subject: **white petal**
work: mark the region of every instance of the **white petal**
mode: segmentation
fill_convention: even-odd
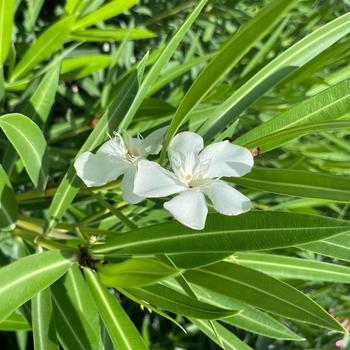
[[[219,180],[211,182],[213,183],[207,188],[206,193],[209,197],[212,202],[215,209],[220,213],[227,215],[238,215],[245,212],[249,211],[251,208],[251,203],[249,199],[238,191],[223,181]]]
[[[133,191],[134,187],[134,183],[136,171],[136,166],[132,165],[127,169],[127,170],[124,175],[121,184],[121,189],[123,193],[123,199],[127,202],[131,204],[136,204],[140,202],[146,198],[136,195]]]
[[[124,172],[126,168],[124,162],[110,156],[102,153],[98,154],[94,154],[90,152],[84,152],[77,158],[74,164],[77,174],[83,181],[88,187],[95,186],[101,186],[109,182],[114,180]]]
[[[224,141],[215,143],[208,146],[198,155],[201,163],[208,162],[208,167],[206,171],[206,175],[208,178],[212,178],[225,176],[236,177],[242,176],[250,172],[254,162],[253,156],[249,150],[240,146],[231,144],[229,141]]]
[[[186,190],[187,188],[174,174],[163,168],[157,163],[145,160],[140,160],[137,164],[137,171],[134,184],[134,193],[140,196],[147,197],[151,197],[156,198],[166,196]]]
[[[142,145],[143,149],[145,155],[152,154],[152,155],[157,154],[161,151],[164,136],[168,128],[169,127],[165,127],[158,129],[149,134],[143,141]]]
[[[173,151],[178,152],[179,152],[185,155],[189,153],[194,153],[196,154],[202,150],[204,146],[203,140],[201,136],[195,133],[191,132],[182,132],[178,134],[172,139],[172,140],[169,146],[169,152]]]
[[[106,142],[100,147],[96,153],[97,154],[105,154],[110,156],[113,157],[124,159],[127,151],[125,147],[124,143],[120,135],[117,135]]]
[[[206,217],[208,211],[204,195],[201,191],[195,190],[189,190],[181,193],[169,201],[164,203],[164,207],[174,216],[174,218],[184,225],[185,225],[193,229],[202,230],[205,226]]]

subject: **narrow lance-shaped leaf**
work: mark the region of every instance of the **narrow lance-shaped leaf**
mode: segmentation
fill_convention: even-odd
[[[97,23],[108,19],[118,15],[118,14],[122,13],[130,8],[136,4],[139,0],[115,0],[109,2],[102,6],[98,9],[85,16],[77,21],[74,25],[74,30],[87,27]]]
[[[238,89],[222,104],[217,109],[213,114],[211,118],[202,129],[205,139],[209,140],[230,123],[247,107],[253,103],[262,96],[275,85],[319,54],[350,32],[350,14],[345,14],[320,28],[295,44],[280,55],[263,68]]]
[[[56,23],[52,25],[42,33],[39,37],[30,47],[25,53],[21,60],[17,64],[10,78],[12,82],[17,80],[21,78],[39,63],[59,49],[64,42],[68,36],[73,22],[73,17],[65,17]]]
[[[127,350],[146,350],[147,348],[141,336],[132,322],[117,301],[99,281],[96,274],[91,269],[84,268],[84,272],[90,289],[102,319],[106,327],[113,344],[116,349]]]
[[[89,75],[94,72],[98,71],[107,67],[110,65],[112,60],[110,55],[87,55],[85,56],[81,56],[77,57],[67,58],[62,61],[61,74],[61,78],[67,80],[75,80],[80,79]]]
[[[104,41],[122,41],[125,37],[129,35],[129,39],[133,40],[138,39],[147,39],[155,37],[155,33],[145,29],[138,28],[130,29],[132,30],[121,28],[108,27],[105,29],[92,29],[73,31],[70,36],[71,40],[86,41],[91,41],[95,42]]]
[[[42,253],[31,255],[5,266],[0,269],[0,279],[2,282],[0,288],[0,298],[2,305],[0,312],[0,321],[5,319],[20,306],[33,297],[39,292],[49,286],[64,274],[72,264],[72,260],[67,258],[59,251],[50,251]]]
[[[327,256],[334,257],[332,258],[348,261],[350,262],[350,233],[345,234],[337,235],[333,237],[326,239],[306,244],[300,245],[300,248],[309,250],[316,253]]]
[[[192,318],[188,319],[201,330],[205,334],[216,343],[220,346],[224,346],[224,350],[252,350],[252,348],[245,343],[236,336],[226,328],[219,323],[214,321],[211,325],[209,321],[204,320],[200,320]],[[215,327],[215,332],[213,328],[213,327]]]
[[[0,117],[0,127],[18,153],[30,178],[35,186],[41,190],[45,188],[48,175],[48,169],[47,146],[46,141],[39,127],[26,116],[18,113],[14,113],[10,114],[7,114]]]
[[[205,257],[205,263],[217,261],[219,253],[220,259],[235,251],[271,249],[285,247],[317,240],[341,233],[350,231],[350,226],[348,222],[324,217],[284,212],[264,212],[254,211],[235,217],[231,217],[214,214],[208,215],[206,226],[204,230],[197,232],[174,222],[149,226],[119,235],[103,244],[97,245],[92,248],[95,253],[138,254],[168,254],[178,267],[196,266],[196,253],[208,253]],[[203,265],[204,261],[199,261]]]
[[[21,313],[16,312],[12,314],[8,317],[8,318],[1,322],[0,323],[0,331],[28,331],[32,330],[30,325]]]
[[[237,264],[222,262],[207,267],[196,270],[190,270],[185,273],[185,276],[190,282],[204,287],[267,311],[288,318],[317,325],[342,332],[344,331],[343,327],[338,322],[316,303],[304,294],[287,284],[262,273]]]
[[[227,180],[234,183],[259,190],[269,192],[306,198],[317,198],[342,202],[350,203],[350,178],[317,172],[313,172],[300,170],[269,168],[254,168],[252,172],[241,178],[232,178]]]
[[[162,70],[168,63],[173,54],[183,38],[206,4],[208,0],[201,0],[172,38],[163,50],[157,60],[153,65],[144,80],[131,106],[119,127],[119,130],[126,130],[132,121],[132,120],[144,99],[148,91],[157,80]]]
[[[315,260],[298,258],[272,254],[252,253],[237,253],[236,257],[240,264],[263,272],[277,278],[289,279],[300,279],[310,281],[320,281],[340,283],[350,283],[350,267],[338,265]]]
[[[239,61],[249,50],[271,30],[288,10],[294,5],[296,1],[274,0],[234,34],[232,36],[193,83],[181,102],[171,123],[164,140],[165,150],[173,136],[184,121],[188,114],[211,90]]]
[[[6,60],[10,49],[11,41],[12,29],[14,20],[15,6],[15,0],[0,0],[0,36],[1,40],[0,45],[0,65],[2,65]]]
[[[126,291],[140,299],[145,301],[153,306],[178,314],[186,316],[193,317],[200,319],[219,319],[231,316],[237,313],[237,310],[231,310],[216,306],[203,302],[172,289],[164,285],[159,284],[140,288],[127,288]]]
[[[253,145],[261,147],[263,151],[270,149],[274,146],[274,142],[281,144],[294,138],[294,134],[288,133],[279,135],[282,140],[272,140],[265,145],[261,145],[262,142],[267,143],[265,139],[270,135],[274,134],[282,130],[306,124],[317,123],[339,119],[349,114],[348,106],[350,102],[350,80],[346,80],[334,86],[333,86],[318,94],[302,102],[253,129],[249,131],[237,139],[235,143],[249,147]]]
[[[223,308],[240,310],[240,312],[236,315],[228,317],[223,319],[223,322],[245,330],[271,338],[277,339],[294,340],[299,341],[304,339],[289,329],[281,322],[277,320],[269,314],[243,302],[240,302],[229,297],[205,288],[194,285],[190,285],[194,291],[196,296],[200,300]],[[173,281],[168,280],[163,283],[172,288],[178,290],[183,290]]]
[[[33,337],[34,343],[34,348],[38,350],[58,350],[59,348],[53,316],[52,311],[52,305],[50,289],[48,288],[43,290],[38,293],[33,297],[31,306],[32,316]]]
[[[15,194],[12,187],[9,178],[0,163],[0,228],[5,228],[13,226],[17,219],[18,213],[18,206],[16,201]]]
[[[53,311],[57,331],[58,339],[65,349],[89,350],[93,350],[99,347],[98,339],[95,338],[91,339],[90,335],[94,336],[95,332],[85,318],[84,313],[79,313],[72,303],[64,286],[60,280],[51,287],[51,291],[53,303]]]

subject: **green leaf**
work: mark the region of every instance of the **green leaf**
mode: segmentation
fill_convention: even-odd
[[[348,234],[343,234],[323,240],[319,240],[313,243],[311,243],[300,245],[300,248],[306,249],[316,253],[332,257],[338,259],[348,261],[350,262],[350,234],[346,233]]]
[[[178,270],[167,265],[155,259],[130,259],[118,264],[98,264],[96,267],[100,281],[106,286],[115,288],[122,287],[139,287],[153,284],[163,279],[178,273]]]
[[[229,181],[241,185],[263,191],[306,198],[317,198],[342,202],[350,203],[350,178],[317,172],[299,170],[264,168],[254,168],[252,172],[243,177],[227,179]]]
[[[350,32],[350,14],[345,14],[313,32],[292,46],[259,71],[244,84],[233,93],[225,102],[221,104],[213,114],[211,118],[202,129],[205,139],[209,140],[230,123],[247,107],[253,103],[262,96],[275,85],[284,79],[291,73],[301,67]]]
[[[340,130],[349,129],[350,127],[350,120],[338,120],[336,121],[329,121],[318,123],[313,123],[299,126],[291,128],[284,129],[277,132],[269,135],[259,140],[259,145],[261,145],[261,153],[263,153],[279,147],[291,140],[307,134],[313,134],[319,132],[324,132]]]
[[[106,327],[115,349],[126,350],[145,350],[147,348],[141,336],[134,325],[125,312],[113,296],[108,291],[104,286],[102,286],[98,280],[97,276],[91,269],[84,268],[85,276],[91,292],[99,311],[101,317]]]
[[[197,286],[192,285],[194,292],[198,299],[207,303],[223,308],[240,310],[240,312],[236,315],[223,319],[223,322],[230,324],[236,327],[268,337],[275,339],[295,340],[299,341],[303,339],[289,329],[282,323],[278,321],[267,313],[259,310],[251,306],[246,303],[240,302],[229,297],[215,292],[211,290]],[[172,288],[178,290],[179,286],[172,281],[166,281],[165,284]]]
[[[39,63],[48,57],[60,48],[69,35],[73,21],[74,17],[65,17],[56,23],[52,25],[42,33],[36,41],[31,45],[22,58],[15,67],[13,72],[10,78],[11,82],[15,81],[21,78],[26,75],[29,71]]]
[[[33,183],[39,190],[44,190],[48,176],[48,169],[47,146],[46,141],[39,127],[27,117],[21,114],[15,113],[7,114],[0,117],[0,127],[18,153],[30,178]]]
[[[21,108],[21,112],[25,115],[29,115],[33,121],[41,127],[45,125],[48,119],[51,110],[55,102],[56,93],[58,88],[60,67],[59,63],[48,70],[49,71],[45,74],[37,88],[29,99],[29,100],[25,102],[23,107]]]
[[[102,6],[98,9],[94,11],[82,18],[76,21],[74,25],[74,30],[87,27],[108,19],[118,15],[124,12],[135,5],[139,0],[114,0]]]
[[[111,56],[107,55],[89,55],[85,56],[82,56],[70,58],[67,58],[62,61],[61,74],[61,78],[65,80],[75,80],[80,79],[107,67],[111,64]]]
[[[65,258],[61,251],[50,251],[25,257],[4,267],[0,268],[0,279],[2,282],[0,288],[0,298],[2,305],[0,312],[0,321],[5,319],[20,306],[33,297],[39,292],[49,286],[64,274],[72,264],[72,260]]]
[[[219,214],[209,214],[205,229],[201,231],[194,231],[175,222],[160,224],[138,229],[127,233],[119,233],[117,237],[107,240],[105,244],[95,245],[92,249],[95,253],[132,254],[168,254],[178,267],[197,266],[195,253],[205,254],[206,264],[218,260],[218,254],[221,259],[235,251],[254,250],[260,250],[287,247],[329,237],[341,233],[350,231],[350,226],[348,222],[324,217],[284,212],[264,212],[254,211],[235,217],[223,216]],[[201,258],[199,264],[204,264]]]
[[[6,173],[0,163],[0,229],[9,227],[10,229],[13,228],[18,216],[18,207],[15,195],[9,179]]]
[[[80,268],[78,265],[73,265],[67,273],[63,282],[67,296],[72,307],[76,309],[78,314],[80,314],[80,320],[84,323],[86,322],[85,328],[89,328],[89,338],[91,339],[92,343],[97,341],[93,338],[98,339],[99,335],[99,323],[100,323],[98,311],[87,285]],[[87,326],[89,324],[90,328]]]
[[[67,291],[62,281],[57,281],[51,288],[55,323],[59,340],[65,350],[73,349],[88,350],[93,350],[99,348],[99,340],[94,336],[96,332],[85,318],[84,313],[80,313],[74,306],[69,298]]]
[[[219,323],[214,321],[213,320],[212,325],[209,321],[201,320],[190,318],[189,320],[201,330],[205,334],[212,340],[221,347],[223,345],[225,350],[252,350],[252,348],[242,341],[236,336],[231,332]],[[213,327],[216,329],[214,333]]]
[[[162,70],[168,63],[170,59],[176,50],[181,41],[188,31],[193,23],[199,15],[202,10],[206,4],[208,0],[201,0],[174,35],[166,46],[162,51],[157,60],[153,65],[142,83],[138,92],[128,112],[119,126],[119,130],[126,130],[129,126],[132,120],[143,101],[148,91],[158,79],[160,74]]]
[[[196,284],[257,307],[261,309],[281,316],[331,329],[342,332],[344,331],[343,327],[314,301],[296,289],[287,284],[262,273],[237,264],[221,262],[210,266],[196,270],[190,270],[185,273],[185,276],[189,282]]]
[[[188,114],[212,89],[239,61],[248,51],[272,29],[289,9],[295,4],[296,0],[290,1],[277,0],[273,1],[234,34],[226,43],[193,83],[180,104],[167,132],[164,142],[164,151],[171,139],[183,122]]]
[[[71,40],[84,41],[89,41],[96,42],[103,41],[101,42],[108,41],[122,41],[127,35],[131,40],[142,39],[147,39],[152,38],[156,36],[156,34],[146,29],[138,28],[129,29],[108,27],[103,29],[93,29],[81,30],[73,31],[70,36]]]
[[[33,332],[34,348],[37,350],[58,350],[59,348],[53,316],[52,309],[52,305],[50,289],[48,288],[41,291],[35,295],[32,299],[31,309],[32,315],[32,322]]]
[[[350,80],[346,80],[302,102],[253,129],[249,131],[237,139],[235,143],[249,147],[253,145],[261,147],[264,152],[276,147],[273,142],[278,142],[277,146],[294,138],[293,133],[287,132],[280,135],[281,140],[266,142],[266,138],[282,130],[298,126],[339,119],[349,114],[348,106],[350,102]],[[261,143],[267,143],[265,146]]]
[[[15,0],[0,0],[0,36],[1,40],[0,47],[0,65],[2,65],[6,60],[9,53],[10,48],[11,44],[11,38],[14,19],[15,9]]]
[[[350,283],[350,267],[333,264],[315,260],[304,259],[279,255],[255,253],[237,253],[236,257],[239,264],[258,270],[277,278],[288,279],[298,279],[310,281],[319,281],[341,283]]]
[[[24,21],[24,25],[27,31],[30,31],[34,25],[37,19],[44,4],[44,0],[26,0],[27,6],[27,11],[25,12]]]
[[[115,131],[121,119],[129,108],[138,89],[138,79],[136,71],[130,77],[120,90],[109,107],[93,131],[89,136],[78,153],[77,156],[85,151],[92,150],[99,146],[106,139],[106,133]],[[73,165],[71,165],[67,173],[61,182],[54,196],[47,215],[46,231],[49,231],[54,225],[56,220],[58,220],[69,206],[80,189],[81,182],[75,172]]]
[[[153,306],[178,314],[199,319],[219,319],[234,315],[237,311],[214,306],[204,302],[199,301],[192,297],[186,295],[164,285],[157,284],[151,286],[139,288],[127,288],[126,291],[140,299],[145,301]]]
[[[17,330],[27,331],[31,330],[31,326],[30,325],[27,321],[21,314],[17,313],[12,313],[11,316],[4,320],[5,321],[0,322],[0,331],[19,331]]]

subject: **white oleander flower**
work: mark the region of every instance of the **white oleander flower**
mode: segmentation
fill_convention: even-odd
[[[88,187],[105,185],[107,183],[116,180],[119,176],[124,175],[121,184],[121,189],[123,193],[123,199],[129,203],[135,204],[143,200],[144,197],[136,195],[133,191],[134,180],[137,169],[137,165],[140,160],[145,158],[149,155],[158,154],[161,150],[163,138],[167,128],[162,128],[153,132],[144,139],[139,135],[135,138],[117,133],[115,133],[113,138],[103,144],[95,154],[88,152],[82,153],[75,161],[74,166],[77,174]]]
[[[194,229],[204,229],[208,209],[204,195],[209,197],[215,209],[225,215],[238,215],[249,210],[251,206],[250,200],[238,191],[219,178],[224,177],[236,177],[243,176],[251,170],[254,162],[251,152],[246,148],[224,141],[212,144],[204,148],[202,137],[192,132],[182,132],[175,136],[170,144],[168,152],[171,167],[173,172],[168,171],[155,162],[144,160],[138,161],[138,169],[134,185],[134,193],[140,196],[157,198],[179,193],[176,197],[165,203],[164,207],[181,223]]]

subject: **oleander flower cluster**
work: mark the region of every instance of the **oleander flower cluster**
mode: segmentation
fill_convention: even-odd
[[[252,169],[254,161],[252,154],[248,149],[231,143],[227,140],[211,144],[205,147],[201,136],[192,132],[181,132],[173,138],[168,148],[168,157],[171,170],[165,168],[156,162],[146,159],[151,155],[157,155],[161,150],[166,127],[153,132],[144,139],[139,135],[135,138],[128,135],[116,133],[112,138],[101,146],[96,153],[86,152],[80,155],[74,163],[77,174],[87,186],[102,186],[122,176],[121,187],[124,200],[132,204],[136,204],[147,198],[158,198],[176,195],[164,203],[164,207],[179,222],[193,229],[200,230],[204,228],[208,211],[206,197],[208,197],[216,211],[225,215],[238,215],[251,209],[251,202],[247,197],[221,179],[225,177],[239,177],[245,175]]]

